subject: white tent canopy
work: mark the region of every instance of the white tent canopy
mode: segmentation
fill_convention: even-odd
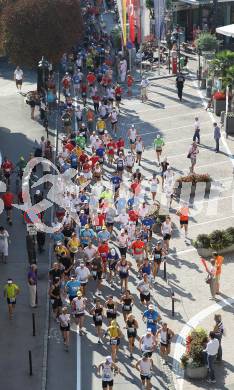
[[[234,37],[234,24],[230,24],[232,25],[229,25],[221,27],[216,28],[216,33],[230,37]]]

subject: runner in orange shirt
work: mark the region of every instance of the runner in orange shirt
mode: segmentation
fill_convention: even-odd
[[[217,254],[219,253],[215,252],[213,253],[213,257],[215,260],[216,274],[215,272],[216,289],[216,294],[220,294],[220,278],[222,270],[222,266],[224,259],[224,257]]]
[[[184,227],[185,235],[185,241],[187,241],[188,228],[189,216],[189,210],[188,206],[186,202],[183,202],[181,206],[179,210],[178,210],[176,214],[180,217],[180,226],[182,230]]]

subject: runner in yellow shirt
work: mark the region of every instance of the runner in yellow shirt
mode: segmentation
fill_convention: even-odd
[[[11,278],[9,278],[6,285],[4,287],[4,296],[7,300],[9,316],[9,320],[13,318],[13,311],[15,307],[16,301],[16,297],[19,293],[19,287],[15,284]]]

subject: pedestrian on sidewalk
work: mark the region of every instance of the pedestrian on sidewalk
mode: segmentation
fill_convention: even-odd
[[[180,100],[181,101],[182,101],[182,97],[184,84],[185,80],[184,75],[183,77],[182,73],[179,73],[176,79],[176,85],[177,89],[178,97]]]
[[[13,311],[15,307],[16,303],[16,297],[19,293],[20,291],[18,285],[14,283],[13,282],[12,278],[8,278],[7,284],[4,287],[4,297],[7,298],[8,310],[9,314],[9,318],[10,320],[13,319]]]
[[[0,254],[2,257],[3,262],[6,264],[8,256],[8,248],[9,234],[6,229],[2,226],[0,226]]]
[[[210,383],[216,383],[214,367],[214,363],[216,356],[218,352],[219,346],[219,341],[215,338],[215,334],[214,332],[210,332],[209,336],[209,340],[207,344],[206,349],[202,352],[204,352],[207,360],[208,368],[208,377],[207,382]]]
[[[23,70],[18,66],[17,66],[14,72],[14,79],[16,83],[16,87],[19,92],[21,92],[22,85],[23,79]]]
[[[200,118],[196,117],[195,116],[194,129],[193,141],[196,141],[199,145],[200,143],[200,126],[199,119]]]
[[[141,89],[141,97],[142,103],[143,103],[148,100],[148,90],[149,82],[148,78],[147,78],[144,76],[143,75],[142,80],[140,85]]]
[[[218,339],[219,343],[219,347],[217,355],[216,360],[217,361],[221,362],[222,360],[222,348],[221,343],[222,337],[224,333],[224,329],[221,315],[219,314],[215,314],[214,318],[215,324],[213,331],[215,333],[215,337]]]
[[[216,284],[215,275],[216,271],[215,264],[215,259],[211,258],[213,259],[210,260],[211,266],[209,269],[207,266],[208,277],[207,275],[206,283],[209,284],[211,294],[211,298],[208,299],[213,300],[215,300],[216,290]]]
[[[219,144],[221,136],[221,132],[220,128],[217,124],[216,121],[214,124],[213,122],[214,134],[214,138],[216,143],[215,152],[218,153],[219,151]]]
[[[220,294],[220,279],[222,270],[222,266],[224,259],[224,257],[219,255],[218,254],[217,252],[213,252],[213,256],[215,260],[216,274],[215,273],[216,287],[216,294]]]
[[[197,155],[199,152],[199,151],[196,141],[193,141],[192,145],[191,145],[188,153],[187,158],[189,158],[191,162],[190,173],[194,173],[194,169],[196,164],[197,156]]]
[[[30,305],[33,309],[34,308],[38,305],[36,304],[37,298],[36,300],[37,292],[37,268],[36,264],[32,264],[30,267],[30,269],[27,276],[29,291],[29,297]]]

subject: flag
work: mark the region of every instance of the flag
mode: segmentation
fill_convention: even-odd
[[[126,21],[127,13],[127,0],[122,0],[122,12],[123,28],[123,45],[126,46],[127,38],[127,25]]]
[[[134,6],[134,0],[129,0],[128,5],[128,12],[129,30],[129,41],[133,43],[135,42],[135,23]]]
[[[208,267],[205,259],[203,258],[201,258],[201,261],[204,266],[206,271],[208,272]]]
[[[155,34],[157,39],[160,40],[162,39],[164,31],[164,26],[165,8],[165,0],[154,0],[154,4],[155,22]]]
[[[141,13],[141,9],[140,0],[134,0],[135,18],[135,23],[137,30],[137,40],[138,44],[141,44]]]

